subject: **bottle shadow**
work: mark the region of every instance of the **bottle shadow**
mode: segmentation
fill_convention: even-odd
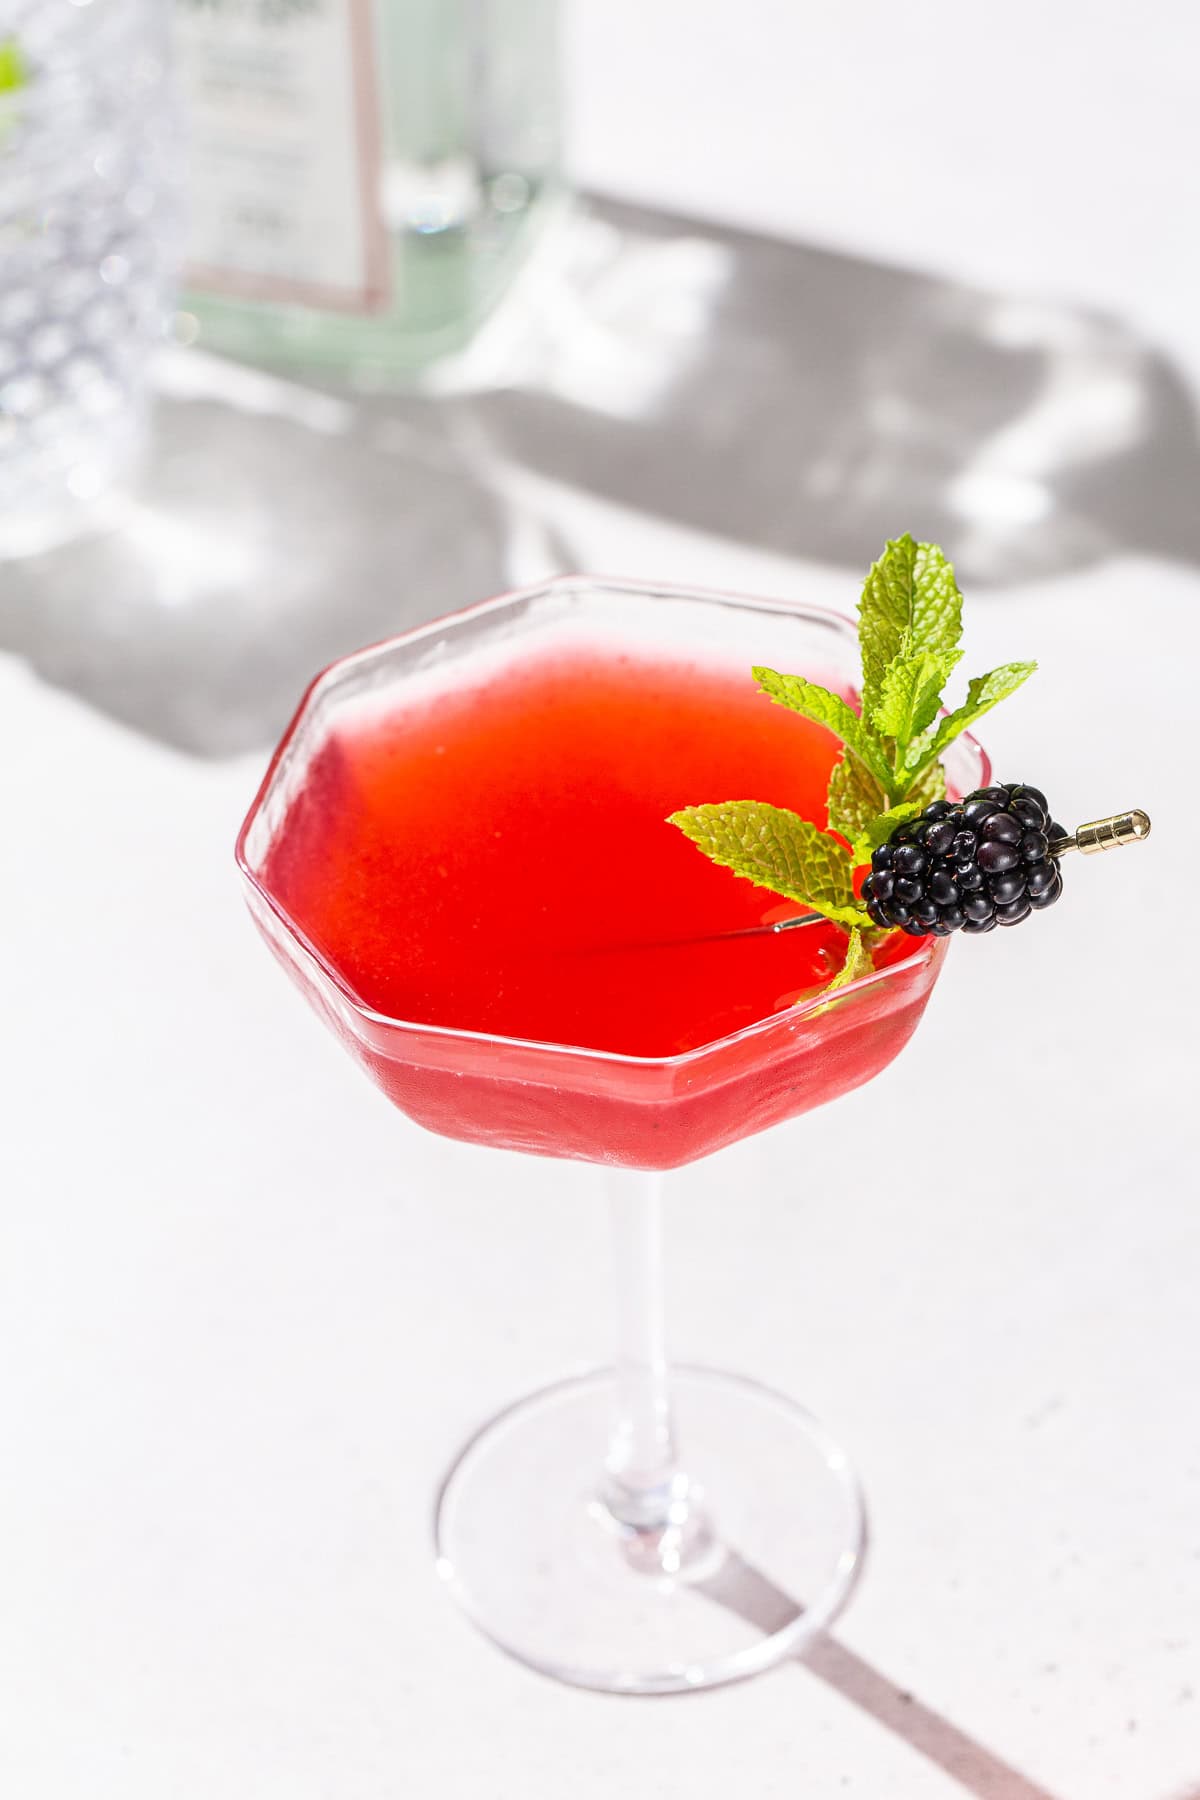
[[[886,538],[906,529],[946,544],[964,580],[983,586],[1063,572],[1128,549],[1200,562],[1197,415],[1179,371],[1123,324],[1083,310],[989,294],[917,273],[594,198],[550,235],[519,289],[463,363],[422,396],[367,394],[322,378],[272,374],[191,351],[166,361],[153,457],[137,490],[114,502],[104,530],[0,568],[0,647],[24,659],[41,678],[148,736],[200,757],[227,757],[271,744],[312,673],[337,655],[501,590],[578,564],[554,521],[553,485],[565,483],[626,507],[769,550],[864,569]]]
[[[797,1664],[830,1687],[956,1782],[963,1791],[979,1800],[1062,1800],[910,1693],[901,1688],[828,1632],[823,1632],[795,1659]],[[696,1585],[707,1597],[771,1635],[802,1617],[804,1608],[728,1546],[718,1572]]]
[[[981,585],[1070,570],[1124,549],[1200,562],[1200,438],[1194,401],[1178,369],[1121,321],[1081,307],[978,290],[931,275],[594,198],[572,226],[556,272],[541,276],[541,329],[517,381],[480,397],[477,406],[498,450],[520,464],[632,507],[778,552],[864,568],[887,537],[908,529],[950,547],[961,576]]]

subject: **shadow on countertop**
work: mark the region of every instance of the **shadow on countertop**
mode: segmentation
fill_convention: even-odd
[[[607,202],[594,204],[578,223],[556,295],[542,302],[546,324],[520,378],[478,398],[474,409],[507,459],[631,507],[769,550],[864,569],[887,538],[906,528],[951,549],[962,579],[977,587],[1045,576],[1131,549],[1200,563],[1200,434],[1195,401],[1178,369],[1122,322],[1085,308],[982,291],[917,272]]]
[[[975,1800],[1068,1800],[1064,1795],[1051,1792],[951,1720],[896,1683],[826,1629],[794,1659],[794,1666],[827,1685],[948,1777],[961,1792]],[[729,1549],[718,1575],[699,1585],[712,1601],[758,1625],[766,1635],[782,1630],[803,1614],[803,1607],[733,1550]],[[1200,1786],[1181,1793],[1144,1795],[1142,1800],[1200,1800]]]
[[[266,748],[277,738],[312,675],[338,655],[487,596],[525,564],[533,578],[568,560],[559,544],[485,486],[451,439],[452,419],[435,404],[398,398],[382,420],[345,393],[335,393],[210,357],[185,353],[166,362],[152,462],[136,493],[113,500],[111,529],[0,569],[0,646],[27,659],[39,676],[152,738],[194,755],[218,758]]]
[[[953,1780],[962,1791],[978,1800],[1061,1800],[939,1713],[900,1687],[826,1629],[794,1659],[794,1665],[825,1683]],[[783,1630],[804,1614],[804,1607],[728,1546],[718,1575],[698,1585],[711,1601],[757,1625],[767,1636]]]
[[[1071,570],[1128,550],[1200,562],[1200,452],[1194,403],[1178,371],[1122,324],[1085,310],[977,291],[926,275],[594,199],[544,249],[520,294],[441,395],[379,395],[182,351],[167,361],[153,460],[138,491],[117,503],[109,530],[0,568],[0,648],[25,658],[39,675],[145,734],[200,757],[223,757],[269,746],[311,674],[336,655],[504,588],[578,563],[543,511],[543,485],[566,484],[635,510],[771,551],[864,569],[887,537],[906,529],[944,544],[976,590]]]

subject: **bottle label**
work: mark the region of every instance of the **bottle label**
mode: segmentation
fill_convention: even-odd
[[[177,0],[177,53],[189,118],[191,168],[188,279],[196,289],[236,297],[288,302],[354,313],[377,312],[389,299],[390,251],[380,203],[381,175],[379,96],[370,0]]]

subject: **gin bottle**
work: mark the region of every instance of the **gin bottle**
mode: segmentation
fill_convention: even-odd
[[[465,345],[510,283],[554,194],[558,163],[557,0],[176,0],[180,72],[188,110],[191,166],[188,304],[202,344],[253,360],[315,363],[402,380]]]

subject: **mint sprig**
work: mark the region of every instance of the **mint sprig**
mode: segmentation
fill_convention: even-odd
[[[889,543],[866,579],[859,608],[859,637],[862,666],[860,713],[813,683],[767,669],[753,670],[762,688],[774,700],[833,728],[847,748],[829,786],[828,826],[854,844],[873,819],[912,799],[925,804],[944,790],[941,777],[931,773],[954,738],[1022,684],[1036,666],[1033,662],[1007,664],[969,682],[967,702],[941,719],[944,686],[961,658],[962,600],[951,565],[937,546],[917,543],[909,535]]]
[[[864,907],[854,894],[853,873],[896,828],[946,791],[941,756],[955,738],[1023,684],[1037,664],[1011,662],[969,681],[966,702],[946,712],[943,689],[961,658],[962,600],[952,567],[939,547],[905,536],[888,543],[866,578],[859,607],[859,639],[862,673],[858,711],[842,697],[800,676],[755,666],[753,675],[768,698],[833,731],[845,747],[828,783],[826,831],[788,810],[749,800],[687,806],[670,818],[711,859],[761,886],[807,906],[849,930],[847,959],[830,988],[845,986],[872,968]]]

